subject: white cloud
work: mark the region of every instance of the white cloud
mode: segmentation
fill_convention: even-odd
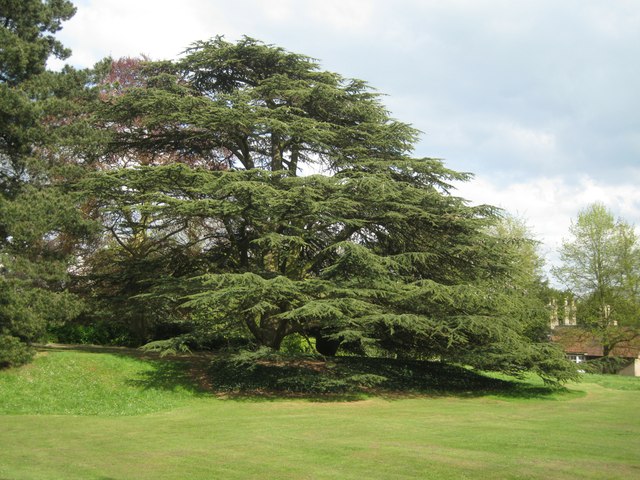
[[[372,33],[368,29],[371,25],[373,14],[373,3],[359,0],[324,0],[320,2],[311,2],[310,18],[332,29],[351,34],[366,33]]]
[[[532,164],[540,168],[544,165],[548,165],[559,159],[559,154],[555,131],[546,129],[525,126],[512,121],[508,122],[503,120],[490,118],[488,122],[475,127],[472,123],[466,125],[466,130],[472,132],[476,129],[478,133],[474,147],[478,151],[486,158],[498,155],[506,160],[511,159],[513,169],[525,167]]]
[[[592,28],[601,34],[617,40],[622,39],[630,35],[636,35],[639,27],[640,29],[640,10],[635,0],[618,0],[614,9],[609,3],[592,4],[587,7],[585,16]]]
[[[293,0],[269,0],[268,2],[260,3],[261,10],[263,14],[268,20],[276,22],[283,22],[291,20],[295,18]]]
[[[500,185],[488,177],[480,176],[467,183],[459,184],[456,194],[469,200],[474,204],[490,204],[501,208],[509,213],[525,220],[537,240],[542,243],[541,253],[545,256],[549,268],[558,262],[557,252],[563,240],[568,238],[571,221],[576,219],[579,211],[596,202],[602,203],[616,216],[639,227],[640,223],[640,189],[633,183],[613,185],[606,184],[584,174],[574,181],[561,177],[537,177],[525,182],[514,183],[506,186]]]
[[[215,3],[196,0],[182,0],[179,5],[174,2],[147,0],[111,0],[107,1],[90,0],[77,4],[77,13],[71,20],[64,24],[59,36],[63,44],[70,46],[74,52],[69,63],[84,67],[91,66],[97,61],[107,56],[116,58],[144,54],[156,59],[175,58],[186,48],[195,41],[207,39],[223,32],[235,33],[225,14],[225,10]]]
[[[543,152],[551,152],[556,148],[555,134],[535,129],[520,126],[514,123],[503,125],[498,125],[498,132],[503,133],[509,140],[523,149],[532,150],[537,154]]]

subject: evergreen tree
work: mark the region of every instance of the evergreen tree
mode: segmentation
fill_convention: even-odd
[[[72,249],[72,237],[88,233],[88,227],[71,201],[66,188],[52,170],[51,137],[44,125],[55,116],[65,92],[78,86],[77,77],[70,72],[56,74],[44,70],[48,57],[66,58],[69,53],[52,35],[76,12],[71,3],[64,0],[2,0],[0,4],[0,162],[0,352],[0,367],[24,362],[31,356],[27,344],[42,337],[48,323],[61,321],[76,314],[80,308],[77,300],[66,291],[68,259]]]
[[[284,338],[294,333],[315,338],[319,352],[333,355],[340,348],[364,354],[437,358],[515,373],[532,368],[548,378],[565,379],[573,375],[558,350],[530,334],[523,312],[522,291],[513,288],[515,251],[489,230],[499,218],[491,207],[469,207],[465,201],[450,194],[452,180],[466,180],[470,175],[450,171],[438,160],[413,158],[410,154],[418,133],[411,127],[389,117],[378,96],[364,82],[321,71],[315,60],[246,38],[234,44],[219,37],[193,46],[179,62],[145,62],[135,83],[113,95],[107,95],[95,118],[98,126],[109,129],[104,146],[104,156],[120,157],[123,164],[134,158],[172,158],[187,165],[148,165],[97,173],[81,186],[120,250],[145,261],[182,251],[186,269],[163,269],[151,280],[150,269],[136,280],[135,298],[172,299],[211,325],[230,325],[242,328],[259,344],[278,350]],[[297,176],[322,167],[331,175]],[[192,158],[200,158],[199,167],[190,167]]]

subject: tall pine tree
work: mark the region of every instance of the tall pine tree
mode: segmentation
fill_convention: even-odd
[[[28,344],[42,337],[48,324],[61,321],[75,314],[79,307],[77,300],[67,292],[66,283],[73,235],[87,233],[87,225],[78,213],[53,167],[50,144],[53,139],[45,126],[55,114],[65,93],[76,88],[83,89],[85,84],[69,70],[65,73],[46,72],[46,62],[52,55],[63,60],[70,54],[53,36],[61,27],[61,23],[74,15],[76,9],[67,0],[2,0],[0,4],[0,149],[0,367],[22,363],[30,358],[31,353]]]

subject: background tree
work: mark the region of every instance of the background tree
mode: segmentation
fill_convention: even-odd
[[[603,344],[605,356],[609,353],[617,343],[631,338],[637,335],[640,318],[640,298],[638,294],[638,286],[640,267],[640,246],[633,227],[622,220],[615,220],[613,215],[603,204],[594,204],[580,212],[576,221],[570,227],[571,239],[564,242],[560,251],[562,265],[553,270],[554,275],[580,297],[579,310],[579,321],[596,335]]]
[[[48,323],[59,322],[79,312],[79,303],[67,290],[69,258],[72,253],[72,237],[85,235],[91,229],[78,213],[66,187],[60,180],[60,173],[50,161],[56,156],[50,155],[53,138],[44,126],[60,105],[65,93],[76,88],[78,78],[69,70],[58,74],[45,71],[46,62],[49,57],[65,58],[70,53],[51,35],[76,12],[71,3],[63,0],[39,1],[33,0],[17,1],[5,0],[0,3],[0,161],[0,342],[0,366],[20,363],[30,358],[28,343],[42,337]]]
[[[34,103],[31,93],[39,75],[44,73],[47,60],[51,55],[64,60],[70,53],[51,35],[60,29],[61,22],[74,16],[75,9],[70,2],[63,0],[55,0],[44,2],[37,0],[3,0],[0,4],[0,43],[3,47],[0,51],[0,188],[5,198],[15,195],[19,189],[33,151],[34,143],[42,137],[39,127],[40,113],[38,104]]]

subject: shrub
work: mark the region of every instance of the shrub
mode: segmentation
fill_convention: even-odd
[[[107,322],[96,322],[92,324],[69,323],[50,329],[49,335],[51,339],[61,343],[82,344],[107,345],[124,345],[128,346],[134,343],[126,329],[120,325]]]
[[[615,374],[630,363],[628,359],[617,357],[601,357],[601,358],[590,360],[581,365],[584,370],[588,373],[609,374]]]
[[[31,361],[35,353],[33,349],[15,337],[6,335],[0,335],[0,369],[19,366],[27,363]]]

